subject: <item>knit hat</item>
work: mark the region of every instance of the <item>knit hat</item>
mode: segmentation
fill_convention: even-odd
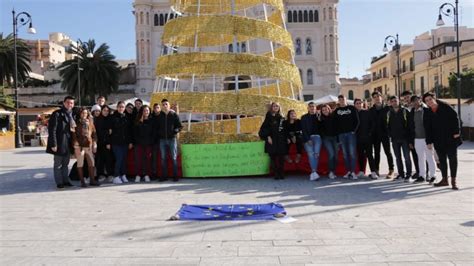
[[[97,111],[101,111],[101,107],[100,106],[96,104],[97,105],[92,106],[91,111],[92,112]]]

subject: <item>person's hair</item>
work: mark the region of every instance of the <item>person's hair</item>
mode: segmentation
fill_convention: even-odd
[[[139,110],[136,119],[135,123],[138,124],[143,123],[144,119],[143,118],[144,111],[147,107],[150,112],[151,115],[151,111],[152,111],[148,105],[143,105]]]
[[[410,102],[414,102],[420,99],[420,96],[416,95],[413,95],[412,97],[411,95]]]
[[[128,103],[128,105],[127,103],[125,107],[128,108],[126,107],[130,107],[134,108],[134,105],[132,103]],[[124,103],[123,100],[122,103]]]
[[[382,96],[382,95],[379,91],[376,91],[372,92],[371,96],[373,97],[376,96]]]
[[[106,100],[106,97],[101,95],[102,96],[98,96],[97,99],[98,100],[102,98],[105,100]]]
[[[397,99],[398,101],[398,97],[396,96],[391,96],[389,99],[390,101],[394,99]]]
[[[412,95],[412,92],[408,90],[406,90],[402,92],[402,96]]]
[[[313,105],[314,105],[316,104],[312,101],[308,103],[308,106]]]
[[[65,97],[63,101],[64,102],[66,102],[68,100],[74,100],[76,99],[72,96],[69,95]]]
[[[362,99],[358,98],[355,98],[353,102],[354,104],[354,106],[357,102],[361,101],[359,102],[362,102]]]
[[[425,99],[428,97],[433,97],[431,98],[436,99],[436,95],[434,93],[430,92],[425,92],[427,93],[423,94],[423,102],[425,102]]]
[[[137,101],[143,104],[143,101],[139,98],[138,98],[133,102],[137,102]]]
[[[339,96],[338,94],[338,99],[345,98],[345,96],[341,94]]]
[[[77,115],[77,120],[80,121],[82,117],[82,114],[85,110],[87,113],[87,119],[89,119],[90,121],[91,115],[92,117],[90,110],[85,107],[81,107],[80,109],[79,107],[78,117]]]
[[[156,102],[153,106],[153,110],[154,109],[158,106],[160,105],[157,103]]]
[[[322,113],[323,108],[328,108],[329,112],[330,115],[332,113],[332,109],[329,104],[323,104],[322,106],[321,104],[320,111],[321,109],[321,114],[323,114],[323,111]]]
[[[279,110],[276,114],[280,115],[281,117],[282,115],[281,105],[277,102],[272,102],[271,105],[270,113],[273,113],[273,105],[277,105],[279,108]]]
[[[297,113],[296,112],[294,109],[290,109],[287,113],[287,119],[289,122],[290,118],[290,114],[293,112]]]
[[[165,98],[161,100],[161,103],[170,102]]]

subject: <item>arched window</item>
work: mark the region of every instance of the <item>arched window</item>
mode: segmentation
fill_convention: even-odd
[[[314,13],[314,22],[319,22],[319,14],[318,10],[315,10]]]
[[[151,62],[151,51],[150,40],[147,40],[146,46],[147,58],[147,64],[150,64]]]
[[[174,14],[170,14],[170,19],[169,17],[170,20],[174,19]]]
[[[300,11],[298,11],[298,22],[303,22],[303,13],[300,9]]]
[[[290,11],[288,11],[287,16],[288,23],[292,23],[293,21],[292,16],[292,12]]]
[[[150,22],[149,17],[149,12],[147,12],[146,15],[146,25],[147,25],[151,24],[148,22]]]
[[[313,12],[311,9],[309,12],[309,22],[314,22],[314,19]]]
[[[297,13],[297,11],[293,11],[293,23],[294,23],[298,22]]]
[[[334,19],[333,18],[333,12],[332,14],[333,10],[332,7],[329,7],[328,12],[329,21],[330,20]]]
[[[351,90],[349,90],[348,94],[348,98],[349,100],[353,100],[354,98],[354,92]]]
[[[159,26],[159,18],[158,14],[154,14],[154,26]]]
[[[296,55],[301,55],[301,39],[299,38],[296,39],[296,43],[295,47],[296,45],[295,51]]]
[[[168,19],[168,13],[166,13],[164,18],[165,22],[165,25],[167,23]]]
[[[159,22],[160,26],[163,26],[165,24],[164,20],[164,16],[165,15],[161,14],[159,16]]]
[[[337,8],[334,8],[334,17],[337,21]]]
[[[144,65],[145,63],[145,52],[144,41],[143,38],[140,42],[140,60],[139,60],[141,65]]]
[[[312,45],[311,40],[312,39],[308,38],[306,40],[306,53],[307,55],[311,55],[312,53]]]
[[[140,12],[140,24],[143,25],[144,20],[143,16],[143,12]]]
[[[231,53],[233,52],[233,44],[229,44],[228,47],[228,52]]]
[[[325,35],[324,38],[324,53],[325,61],[328,61],[328,50],[327,39],[327,35]]]
[[[301,69],[299,69],[299,71],[302,84],[303,82],[303,73]]]
[[[308,69],[307,72],[307,83],[308,85],[312,85],[313,83],[313,71],[312,69]]]
[[[335,56],[334,41],[334,36],[332,35],[330,35],[329,46],[330,50],[329,55],[330,53],[330,60],[335,60]]]
[[[365,90],[364,94],[364,98],[367,99],[368,99],[372,96],[370,96],[370,91],[369,90]]]
[[[323,19],[325,22],[326,18],[326,8],[323,8]]]
[[[304,22],[308,22],[308,12],[306,9],[304,12]]]

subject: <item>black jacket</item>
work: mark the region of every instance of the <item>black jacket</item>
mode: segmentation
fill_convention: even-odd
[[[400,140],[404,140],[408,142],[410,139],[411,130],[408,128],[411,123],[409,120],[409,115],[410,111],[405,108],[400,106],[398,112],[395,112],[392,107],[386,116],[386,120],[388,136],[394,141]]]
[[[359,124],[359,120],[358,113],[355,107],[350,105],[343,107],[339,107],[334,111],[334,115],[336,131],[337,134],[347,133],[352,132],[356,132],[357,128]]]
[[[296,137],[298,139],[302,138],[302,131],[301,124],[301,120],[297,119],[296,119],[292,125],[289,121],[290,120],[285,120],[284,122],[284,126],[286,129],[288,134],[288,138]]]
[[[320,118],[320,130],[321,136],[326,137],[333,137],[337,135],[336,132],[334,116],[334,114],[332,113],[328,115],[330,116],[321,115]]]
[[[97,145],[99,146],[103,146],[109,144],[110,144],[109,136],[110,120],[111,116],[109,116],[105,117],[101,115],[101,116],[94,118],[94,125],[96,130],[97,136]]]
[[[260,128],[259,133],[259,137],[265,141],[265,152],[271,155],[286,155],[288,152],[288,133],[285,127],[285,118],[278,114],[274,116],[267,114],[263,123]],[[268,139],[269,135],[272,139],[272,144],[268,143]]]
[[[177,134],[181,131],[183,126],[182,126],[181,122],[177,113],[172,110],[170,110],[167,115],[166,113],[162,111],[159,115],[155,123],[155,130],[159,139],[170,139],[175,138]]]
[[[132,139],[131,128],[131,124],[129,116],[124,113],[120,114],[119,112],[115,112],[110,118],[109,128],[111,132],[108,137],[110,140],[110,144],[115,145],[127,145],[133,143]]]
[[[48,125],[48,141],[47,145],[46,152],[51,154],[64,156],[68,155],[73,152],[72,143],[72,136],[70,128],[70,122],[68,116],[64,107],[53,112],[49,120]],[[52,151],[52,147],[57,147],[57,152]]]
[[[320,135],[318,114],[317,116],[317,114],[312,115],[308,113],[301,117],[301,123],[303,138],[303,142],[307,143],[310,139],[310,135]]]
[[[356,132],[357,137],[357,141],[366,143],[371,141],[371,134],[372,122],[370,119],[370,114],[368,110],[359,110],[358,113],[359,121],[359,125]]]
[[[150,145],[154,144],[155,140],[154,135],[154,126],[152,118],[143,121],[142,123],[140,122],[135,123],[133,127],[133,138],[134,144],[141,145]]]
[[[460,138],[456,139],[452,136],[459,133],[459,125],[458,116],[455,110],[450,106],[446,103],[438,100],[436,100],[438,104],[438,109],[434,112],[430,109],[425,112],[424,119],[425,130],[426,136],[426,144],[434,144],[436,149],[445,149],[451,147],[455,147],[461,142]]]
[[[387,112],[389,111],[389,107],[385,105],[384,105],[379,109],[377,109],[375,105],[369,109],[370,119],[372,121],[371,128],[371,134],[372,138],[381,140],[379,139],[386,138],[388,135],[387,131],[386,120]]]

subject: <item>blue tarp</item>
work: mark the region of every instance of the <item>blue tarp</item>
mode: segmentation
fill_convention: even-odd
[[[239,204],[217,205],[191,205],[183,204],[181,208],[178,212],[179,218],[181,220],[269,220],[273,219],[274,215],[280,213],[286,215],[286,211],[282,205],[277,203],[269,203],[267,204]]]

